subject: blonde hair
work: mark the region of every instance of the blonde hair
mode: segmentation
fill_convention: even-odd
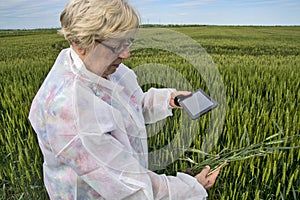
[[[103,41],[110,38],[115,38],[119,36],[125,32],[137,29],[140,23],[138,14],[131,5],[130,6],[126,0],[70,0],[62,12],[60,18],[62,29],[58,32],[61,34],[69,41],[69,43],[75,42],[81,49],[88,49],[94,46],[95,40]]]

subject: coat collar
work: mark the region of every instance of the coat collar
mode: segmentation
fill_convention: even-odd
[[[72,70],[75,74],[80,76],[81,78],[88,79],[85,81],[91,82],[114,92],[118,92],[124,89],[123,88],[123,87],[111,81],[97,75],[88,70],[87,69],[84,64],[83,62],[75,51],[71,48],[68,50],[70,51],[71,63]]]

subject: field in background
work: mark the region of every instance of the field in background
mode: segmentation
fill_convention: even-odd
[[[213,151],[216,154],[226,148],[233,149],[257,143],[276,133],[280,133],[279,137],[291,136],[300,133],[300,111],[298,106],[300,98],[300,27],[251,27],[195,26],[193,27],[168,27],[171,29],[186,34],[201,44],[211,56],[220,71],[226,90],[227,97],[225,125]],[[34,96],[54,62],[60,50],[68,46],[63,37],[56,34],[56,30],[33,30],[31,31],[0,31],[0,87],[1,91],[0,106],[0,199],[48,199],[42,181],[42,156],[34,133],[27,118],[31,102]],[[299,199],[300,195],[299,165],[300,159],[299,149],[287,150],[283,149],[265,157],[256,157],[243,161],[230,163],[221,173],[216,185],[209,191],[210,199]],[[206,87],[199,77],[192,72],[192,67],[185,61],[169,52],[146,51],[132,52],[132,58],[124,63],[133,68],[144,63],[160,63],[170,66],[180,73],[189,80],[193,88]],[[168,119],[163,131],[149,139],[149,150],[161,148],[175,136],[177,128],[180,124],[180,112],[174,110],[174,117]],[[192,144],[192,148],[200,148],[202,137],[209,127],[209,116],[200,119],[197,135]],[[190,165],[183,161],[177,160],[165,169],[157,172],[161,173],[174,174],[178,171],[182,171]],[[300,146],[300,140],[285,142],[285,146]],[[189,156],[200,163],[203,158],[190,153]],[[147,89],[153,85],[144,85],[143,89]]]

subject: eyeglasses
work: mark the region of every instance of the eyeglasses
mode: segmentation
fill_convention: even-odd
[[[126,50],[124,49],[130,48],[133,44],[135,40],[132,38],[130,38],[124,41],[118,41],[119,44],[118,45],[114,47],[107,44],[99,40],[94,40],[97,42],[109,49],[115,54],[119,54],[123,52],[124,51]]]

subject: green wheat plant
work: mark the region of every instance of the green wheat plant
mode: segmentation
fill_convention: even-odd
[[[212,154],[206,153],[200,150],[191,148],[186,150],[187,153],[199,154],[198,156],[204,157],[202,162],[198,163],[191,158],[188,157],[180,159],[189,162],[193,167],[186,169],[186,172],[190,173],[191,175],[195,175],[201,172],[204,167],[208,165],[212,167],[212,171],[221,167],[228,165],[229,163],[236,162],[249,159],[255,157],[264,157],[274,153],[279,151],[277,150],[282,150],[299,149],[300,146],[287,146],[285,145],[291,142],[300,139],[300,135],[289,136],[282,138],[277,138],[283,134],[281,133],[276,134],[272,135],[267,138],[263,141],[258,143],[252,144],[247,145],[247,146],[236,149],[230,150],[225,148],[219,153],[214,155]]]
[[[213,188],[208,191],[209,195],[208,199],[233,200],[264,199],[268,200],[277,199],[299,200],[300,194],[300,149],[300,112],[299,108],[300,96],[300,27],[220,26],[178,26],[174,27],[164,27],[183,33],[198,42],[208,53],[218,68],[225,87],[226,97],[224,126],[210,151],[203,149],[204,139],[210,128],[210,118],[207,114],[187,128],[195,135],[191,137],[182,132],[182,111],[174,110],[173,116],[162,122],[146,127],[150,132],[157,133],[148,137],[149,152],[159,150],[173,141],[177,137],[183,137],[178,142],[177,146],[183,146],[180,142],[190,139],[191,145],[182,149],[182,159],[175,159],[171,151],[164,152],[156,157],[158,164],[168,160],[173,161],[166,167],[155,172],[172,175],[190,168],[194,174],[207,165],[213,168],[224,165]],[[31,102],[54,62],[60,50],[69,46],[62,36],[58,35],[56,29],[50,30],[0,30],[0,177],[0,200],[29,199],[45,200],[49,199],[43,184],[43,173],[42,169],[43,159],[36,136],[27,118]],[[132,69],[141,65],[154,63],[158,65],[165,65],[179,73],[185,78],[193,88],[201,88],[207,92],[207,85],[198,72],[186,60],[170,52],[147,49],[132,51],[130,59],[123,62]],[[171,73],[164,73],[150,69],[137,80],[147,78],[163,85],[141,85],[145,91],[151,87],[170,87],[162,80],[156,80],[163,74],[163,79],[173,79]],[[176,83],[176,88],[181,89],[186,87],[180,83]]]

